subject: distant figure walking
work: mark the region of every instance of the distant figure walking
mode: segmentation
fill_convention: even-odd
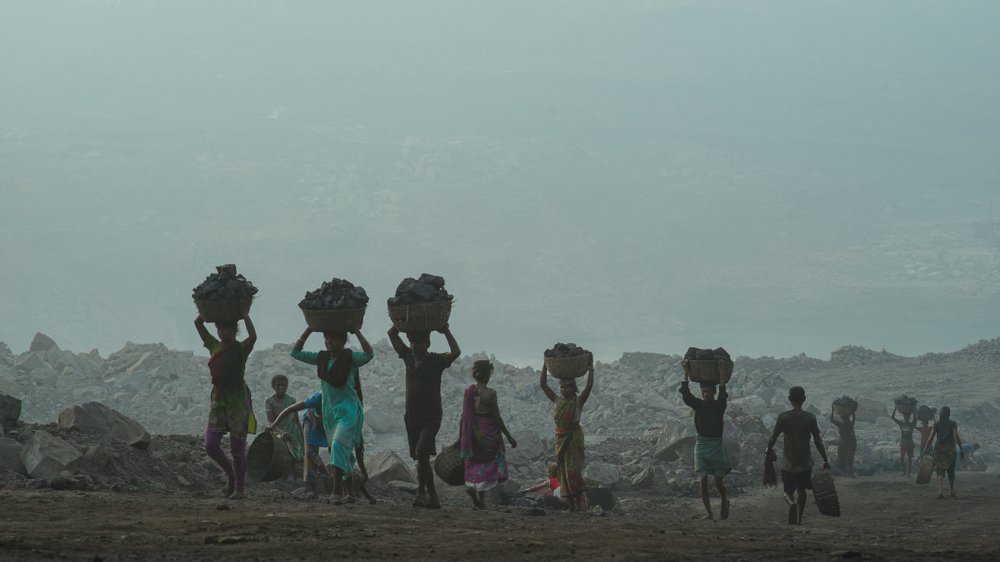
[[[855,477],[854,466],[854,458],[857,448],[857,440],[855,430],[856,416],[852,414],[848,416],[841,415],[841,420],[837,421],[834,417],[834,413],[831,412],[830,420],[838,429],[839,433],[839,437],[837,453],[837,459],[835,465],[838,470],[852,478]]]
[[[246,435],[256,433],[256,419],[252,410],[251,393],[244,379],[246,362],[258,337],[248,314],[244,313],[243,318],[248,336],[242,343],[236,340],[239,330],[238,322],[216,322],[218,340],[209,333],[200,314],[195,320],[195,325],[206,349],[212,354],[208,364],[213,386],[209,415],[205,436],[206,453],[222,468],[227,478],[223,494],[234,499],[244,498],[246,467]],[[221,440],[227,432],[230,437],[230,458],[222,449]]]
[[[955,480],[956,456],[964,459],[965,455],[959,435],[958,424],[950,419],[950,407],[944,406],[939,411],[940,419],[935,424],[928,440],[928,449],[936,435],[937,439],[933,452],[938,481],[939,499],[944,499],[943,488],[943,482],[946,475],[949,481],[949,495],[955,498]],[[927,453],[926,448],[923,453]]]
[[[548,370],[544,365],[540,375],[540,386],[546,395],[555,405],[553,415],[555,423],[557,468],[561,497],[567,500],[569,511],[584,510],[584,494],[586,487],[583,477],[585,442],[580,419],[584,405],[590,396],[594,381],[594,367],[591,359],[587,384],[583,392],[578,394],[576,379],[560,379],[560,397],[547,385]]]
[[[807,498],[806,489],[812,489],[812,479],[813,461],[809,442],[811,436],[824,462],[823,467],[827,471],[830,467],[815,415],[802,409],[806,396],[803,388],[796,386],[790,389],[788,399],[794,409],[780,413],[768,442],[765,454],[772,459],[777,458],[773,448],[779,436],[783,436],[783,447],[781,477],[784,491],[783,495],[789,506],[788,524],[801,524]]]
[[[907,477],[909,476],[913,461],[915,445],[913,439],[913,433],[917,426],[917,422],[915,418],[911,420],[911,413],[903,413],[903,421],[896,418],[897,409],[895,407],[890,418],[900,427],[901,435],[899,450],[902,476]]]

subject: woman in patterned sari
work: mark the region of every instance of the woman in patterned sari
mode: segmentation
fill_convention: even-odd
[[[499,411],[496,391],[487,386],[493,372],[493,364],[487,360],[476,360],[474,364],[472,373],[476,383],[468,387],[465,392],[460,427],[460,453],[465,461],[465,479],[468,492],[476,509],[482,509],[485,505],[485,492],[508,479],[508,475],[505,457],[505,448],[502,435],[506,437],[512,448],[516,448],[517,444],[505,425]]]
[[[556,440],[555,447],[560,485],[560,495],[568,501],[570,511],[576,511],[578,504],[583,510],[583,504],[580,500],[586,488],[583,478],[584,456],[585,447],[583,430],[580,424],[580,417],[585,403],[590,395],[594,380],[594,370],[591,358],[587,383],[583,392],[578,394],[575,379],[560,379],[560,398],[547,384],[547,367],[543,367],[540,378],[540,386],[550,400],[555,404],[554,413]]]
[[[238,322],[216,322],[218,339],[210,335],[200,314],[195,320],[195,325],[205,347],[212,354],[208,364],[213,386],[208,422],[205,435],[205,446],[207,454],[222,468],[227,477],[227,483],[223,490],[223,495],[240,500],[244,494],[246,469],[246,435],[256,433],[256,420],[252,408],[250,391],[244,380],[245,364],[257,339],[255,329],[248,315],[244,312],[243,319],[249,336],[242,342],[236,340],[239,330]],[[230,458],[222,449],[221,440],[226,433],[230,434]]]
[[[939,499],[944,499],[943,488],[943,482],[946,475],[949,481],[949,495],[955,498],[955,477],[956,457],[965,458],[958,430],[958,424],[950,419],[950,408],[946,406],[940,409],[940,419],[935,424],[923,452],[925,455],[936,435],[938,439],[933,452],[933,456],[938,480]]]

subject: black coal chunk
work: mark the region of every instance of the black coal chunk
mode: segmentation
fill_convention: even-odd
[[[324,282],[319,289],[307,292],[303,300],[299,302],[299,307],[306,310],[333,310],[365,308],[370,300],[366,292],[362,287],[354,285],[348,281],[339,278],[335,278],[328,282]]]
[[[551,358],[565,358],[583,355],[589,352],[573,343],[557,343],[553,348],[545,351],[543,356]]]
[[[685,354],[684,358],[690,360],[731,360],[731,356],[724,348],[720,347],[714,350],[708,349],[702,349],[690,347]]]
[[[443,277],[423,273],[419,279],[409,278],[404,279],[398,286],[394,297],[389,298],[387,302],[388,306],[401,306],[420,303],[452,301],[454,297],[448,293],[444,287],[445,281]]]
[[[193,289],[193,300],[198,301],[243,300],[252,300],[259,290],[242,275],[237,274],[236,266],[232,264],[217,266],[217,272],[210,275],[199,285]]]

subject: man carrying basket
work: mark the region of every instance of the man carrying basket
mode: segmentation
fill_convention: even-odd
[[[718,399],[716,399],[716,385],[709,383],[700,383],[702,399],[695,398],[689,389],[688,373],[686,369],[679,391],[683,398],[684,403],[694,410],[697,435],[694,453],[694,470],[700,475],[700,494],[707,512],[705,520],[713,520],[713,515],[709,494],[708,475],[712,475],[721,500],[720,514],[722,519],[727,519],[729,515],[729,502],[726,496],[727,491],[723,481],[724,476],[733,470],[733,466],[723,441],[724,415],[728,397],[725,382],[719,385]]]

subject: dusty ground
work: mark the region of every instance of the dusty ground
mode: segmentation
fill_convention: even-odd
[[[318,560],[322,559],[547,560],[578,558],[629,560],[812,560],[841,557],[868,560],[1000,560],[1000,538],[995,531],[1000,523],[1000,481],[995,473],[958,474],[959,497],[939,501],[932,486],[915,487],[911,479],[888,476],[837,481],[844,517],[822,517],[810,502],[803,527],[790,527],[782,521],[788,511],[776,490],[758,490],[733,501],[733,514],[728,521],[702,522],[700,505],[691,500],[677,500],[656,514],[643,517],[539,512],[521,508],[500,508],[479,512],[450,505],[439,511],[417,510],[403,503],[384,501],[377,505],[334,506],[305,500],[254,498],[226,504],[232,509],[221,511],[219,498],[161,494],[129,494],[10,490],[0,491],[0,559],[18,561],[59,559],[80,560]]]

